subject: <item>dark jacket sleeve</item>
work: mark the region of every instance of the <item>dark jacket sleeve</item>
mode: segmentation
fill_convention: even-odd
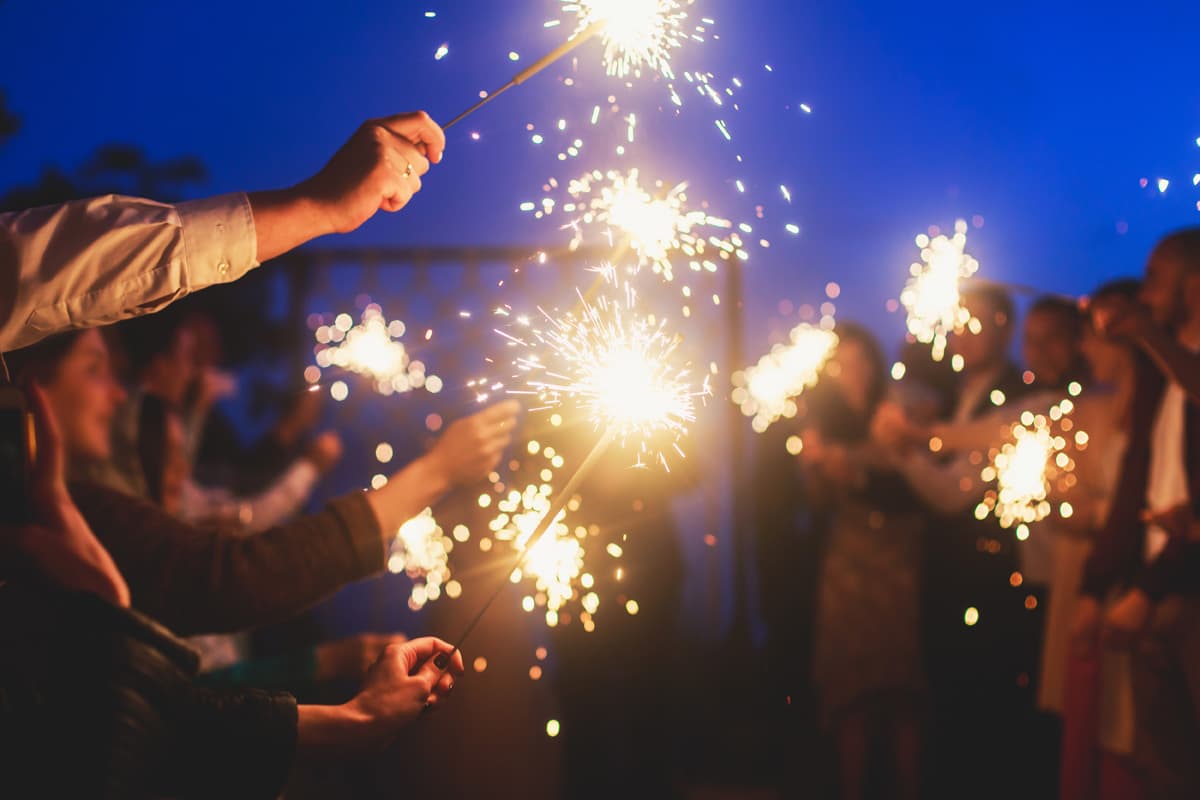
[[[175,729],[177,734],[167,789],[184,798],[276,798],[284,787],[294,759],[298,721],[297,703],[290,694],[255,690],[225,691],[196,688],[182,705]]]
[[[1135,584],[1138,588],[1142,589],[1151,600],[1158,602],[1169,594],[1193,594],[1200,591],[1200,543],[1179,537],[1173,537],[1155,560],[1140,571]]]
[[[280,621],[325,598],[344,585],[380,571],[384,567],[385,551],[377,520],[363,493],[355,493],[333,501],[320,512],[248,537],[223,529],[203,529],[178,521],[146,502],[94,484],[71,485],[72,497],[97,536],[111,554],[129,585],[134,606],[182,635],[236,631]]]

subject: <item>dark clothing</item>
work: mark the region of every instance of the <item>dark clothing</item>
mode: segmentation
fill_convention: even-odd
[[[1131,412],[1132,423],[1129,440],[1108,521],[1098,535],[1085,567],[1083,593],[1103,599],[1111,588],[1135,586],[1157,601],[1170,593],[1200,593],[1200,543],[1173,539],[1153,563],[1146,565],[1143,557],[1146,528],[1141,516],[1146,509],[1146,498],[1153,456],[1152,445],[1154,427],[1167,384],[1160,372],[1147,362],[1141,362]],[[1185,414],[1185,464],[1189,478],[1189,494],[1196,514],[1200,505],[1200,406],[1188,401]]]
[[[332,594],[344,584],[381,572],[385,556],[377,519],[361,491],[333,501],[320,512],[247,538],[225,530],[201,529],[175,519],[146,502],[94,484],[71,485],[71,494],[85,519],[111,555],[130,587],[133,605],[183,635],[232,632],[283,620]]]
[[[137,612],[116,608],[92,596],[9,585],[0,589],[0,756],[6,788],[33,796],[127,798],[162,796],[183,797],[273,798],[281,791],[293,761],[297,731],[297,707],[291,695],[253,690],[226,692],[197,688],[193,681],[199,658],[186,644]]]
[[[1173,596],[1156,606],[1152,624],[1139,641],[1134,658],[1135,727],[1135,755],[1146,776],[1147,797],[1156,800],[1192,800],[1200,795],[1200,598]]]

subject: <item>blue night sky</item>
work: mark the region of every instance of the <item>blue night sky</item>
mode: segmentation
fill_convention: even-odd
[[[1200,25],[1197,3],[799,3],[768,0],[700,0],[692,16],[711,16],[721,39],[682,50],[676,71],[700,65],[722,86],[739,76],[741,111],[717,110],[692,93],[677,119],[657,110],[667,97],[662,84],[643,81],[631,90],[598,75],[598,46],[582,50],[577,87],[561,87],[569,67],[553,68],[451,132],[446,162],[429,176],[416,205],[400,216],[381,215],[354,237],[363,243],[563,243],[556,225],[519,213],[519,202],[540,198],[543,179],[624,165],[692,184],[692,198],[709,200],[715,213],[750,220],[755,202],[765,204],[770,251],[753,248],[748,277],[753,307],[774,310],[777,300],[818,301],[826,280],[842,283],[841,315],[876,320],[887,298],[896,295],[913,254],[912,236],[926,227],[980,214],[986,222],[968,243],[989,277],[1083,293],[1103,278],[1138,271],[1153,239],[1174,226],[1200,222],[1191,176],[1200,171],[1200,98],[1194,36]],[[2,185],[31,180],[45,163],[76,167],[97,144],[113,140],[142,144],[155,158],[194,153],[208,165],[211,177],[199,193],[289,184],[317,167],[363,117],[420,107],[444,120],[514,72],[508,51],[534,56],[560,40],[565,30],[541,27],[558,12],[555,0],[499,3],[474,0],[329,4],[218,0],[202,3],[50,3],[9,0],[0,6],[0,81],[25,127],[0,153]],[[584,122],[593,103],[615,88],[641,120],[637,145],[621,160],[596,136],[596,146],[566,167],[554,161],[555,148],[530,144],[527,121],[546,131],[559,115]],[[735,139],[725,143],[711,122],[716,115],[727,119]],[[1164,197],[1151,187],[1158,176],[1173,181]],[[782,232],[785,221],[803,226],[800,238]],[[450,55],[435,63],[432,53],[445,41]],[[780,183],[793,190],[793,205],[782,203]],[[739,177],[748,187],[744,196],[732,188]]]

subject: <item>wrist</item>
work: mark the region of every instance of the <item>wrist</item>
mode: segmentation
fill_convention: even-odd
[[[311,705],[299,705],[298,712],[297,752],[303,756],[343,757],[362,753],[365,749],[372,749],[381,739],[378,731],[380,726],[353,701],[337,706]]]
[[[454,482],[449,468],[439,456],[436,450],[433,450],[415,460],[410,466],[417,471],[420,481],[434,499],[439,498],[452,488]]]

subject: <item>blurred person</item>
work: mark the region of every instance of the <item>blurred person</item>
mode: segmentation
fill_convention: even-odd
[[[1063,392],[1071,381],[1086,382],[1087,364],[1081,349],[1085,326],[1082,312],[1074,300],[1054,295],[1047,295],[1035,299],[1025,316],[1022,332],[1022,355],[1035,387]]]
[[[362,634],[271,658],[249,658],[248,636],[244,633],[192,636],[188,641],[200,654],[199,669],[206,685],[223,684],[289,689],[337,679],[359,680],[388,645],[405,641],[404,635]],[[197,516],[195,505],[188,499],[190,471],[186,450],[186,439],[182,417],[160,398],[148,396],[143,400],[137,447],[149,499],[172,516],[201,527],[220,525],[249,537],[277,523],[267,521],[267,514],[232,514],[214,519],[208,506]]]
[[[1089,298],[1081,347],[1092,379],[1071,413],[1077,429],[1087,433],[1087,447],[1075,449],[1074,485],[1060,497],[1074,508],[1071,517],[1059,521],[1055,545],[1053,589],[1048,605],[1039,688],[1039,707],[1061,715],[1063,730],[1059,796],[1065,800],[1093,798],[1140,798],[1140,780],[1132,764],[1133,742],[1132,688],[1128,653],[1077,647],[1073,637],[1073,623],[1079,607],[1084,567],[1096,536],[1106,523],[1129,437],[1130,419],[1137,376],[1145,365],[1131,343],[1105,334],[1102,323],[1111,308],[1138,296],[1139,282],[1121,279],[1101,286]]]
[[[208,415],[208,398],[186,404],[189,394],[211,395],[212,371],[197,358],[199,336],[173,308],[162,313],[123,322],[110,329],[120,335],[124,359],[131,376],[128,398],[118,406],[114,420],[111,458],[91,462],[81,477],[162,504],[161,467],[147,475],[144,445],[162,446],[164,415],[169,412],[183,439],[173,451],[172,474],[180,483],[170,500],[179,506],[168,512],[196,525],[225,524],[247,531],[259,531],[279,525],[294,516],[307,503],[320,478],[329,472],[341,458],[342,444],[336,432],[328,431],[313,439],[305,452],[252,495],[242,497],[225,487],[200,485],[193,477],[196,432]],[[143,440],[140,427],[148,412],[155,420],[156,432]]]
[[[26,347],[53,333],[73,328],[102,325],[160,310],[181,297],[211,285],[234,281],[256,266],[322,235],[353,232],[378,211],[399,212],[421,188],[421,176],[444,157],[445,135],[424,111],[371,120],[363,124],[318,173],[286,189],[225,195],[172,205],[141,198],[112,195],[0,214],[0,352]]]
[[[519,405],[509,400],[448,425],[429,452],[395,472],[385,486],[333,500],[322,511],[247,537],[226,526],[206,530],[174,519],[152,505],[112,489],[85,482],[73,482],[70,493],[96,535],[112,555],[128,583],[137,608],[183,634],[233,632],[290,617],[345,584],[383,571],[387,550],[399,526],[456,486],[482,480],[496,465],[512,437]],[[109,424],[123,393],[110,375],[108,350],[98,330],[70,332],[10,355],[10,367],[21,379],[35,378],[44,386],[52,408],[71,423],[63,428],[70,467],[111,457]]]
[[[1188,354],[1200,353],[1200,228],[1189,228],[1164,237],[1150,254],[1140,296],[1142,308],[1130,302],[1109,311],[1105,330],[1128,335],[1152,356],[1158,369],[1143,370],[1138,376],[1132,407],[1130,438],[1108,520],[1087,562],[1075,629],[1081,647],[1095,647],[1098,640],[1112,648],[1132,648],[1136,756],[1145,772],[1148,798],[1200,797],[1200,555],[1200,543],[1189,537],[1190,525],[1179,526],[1174,520],[1195,518],[1200,494],[1200,405],[1189,400],[1188,385],[1196,376],[1170,369],[1173,360],[1153,345],[1160,344],[1177,363],[1188,364]],[[1112,594],[1116,599],[1106,610],[1102,603]]]
[[[980,776],[988,773],[989,758],[1014,758],[1030,766],[1020,773],[1001,774],[992,788],[998,792],[1023,791],[1048,779],[1040,761],[1053,762],[1053,756],[1033,751],[1026,730],[1033,722],[1033,695],[1030,689],[1037,669],[1036,645],[1040,638],[1039,616],[1025,607],[1025,595],[1014,591],[1009,583],[1017,565],[1012,540],[991,521],[979,522],[973,512],[987,488],[981,478],[982,453],[968,449],[946,454],[939,439],[911,440],[911,427],[892,424],[898,412],[894,405],[883,404],[872,423],[872,435],[890,451],[892,464],[933,516],[922,559],[925,604],[921,614],[933,706],[931,761],[939,766],[930,776],[934,795],[979,785]],[[968,330],[950,337],[949,350],[962,365],[954,406],[947,422],[958,426],[989,417],[1001,396],[1006,404],[1021,398],[1029,388],[1007,354],[1016,322],[1013,301],[1001,287],[981,283],[963,288],[962,303],[980,323],[978,334]]]
[[[926,521],[906,482],[887,466],[888,458],[870,438],[870,422],[888,387],[887,365],[878,343],[866,329],[851,323],[838,323],[839,343],[822,379],[807,400],[798,459],[803,466],[809,502],[827,518],[826,542],[818,571],[813,676],[824,724],[832,733],[838,751],[840,796],[848,799],[865,797],[877,741],[888,763],[881,771],[898,798],[921,797],[920,765],[925,679],[920,652],[920,547]]]
[[[254,690],[233,692],[197,688],[192,679],[196,655],[156,623],[127,608],[128,596],[111,567],[98,570],[114,580],[96,580],[79,572],[61,572],[61,556],[39,565],[37,546],[25,552],[42,568],[26,574],[5,573],[10,580],[0,587],[0,750],[7,784],[50,796],[276,797],[295,761],[348,757],[390,745],[401,728],[444,700],[464,666],[448,644],[431,638],[386,649],[367,677],[363,690],[343,706],[298,706],[289,695]],[[39,386],[30,390],[39,443],[32,466],[31,502],[35,521],[29,532],[5,532],[13,537],[72,534],[91,541],[93,553],[103,553],[65,490],[63,441],[52,404]],[[70,754],[70,769],[63,769],[63,753]]]

